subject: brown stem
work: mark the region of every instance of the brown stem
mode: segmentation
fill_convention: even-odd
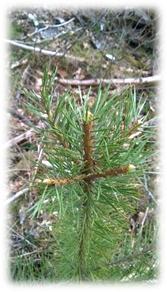
[[[84,138],[83,136],[84,150],[84,173],[87,174],[91,172],[93,164],[92,153],[93,146],[92,131],[92,121],[88,121],[90,122],[84,122],[83,126]]]
[[[80,237],[80,241],[78,255],[79,262],[78,263],[78,271],[79,279],[81,280],[85,280],[87,276],[87,255],[88,245],[90,241],[90,236],[91,214],[91,187],[92,183],[90,178],[87,175],[92,172],[93,164],[93,157],[92,159],[93,151],[93,146],[92,131],[93,123],[92,118],[92,114],[88,111],[86,114],[86,119],[83,124],[83,138],[84,154],[83,158],[84,162],[84,168],[83,172],[85,176],[83,179],[84,181],[85,182],[83,186],[84,194],[83,202],[81,208],[81,224],[80,228],[81,232]]]
[[[75,176],[75,177],[70,178],[66,178],[48,179],[44,179],[43,182],[44,184],[51,185],[57,185],[57,186],[70,184],[74,183],[78,181],[82,181],[89,182],[98,178],[104,178],[110,176],[116,176],[128,173],[130,169],[130,165],[127,165],[125,166],[113,168],[108,169],[102,172],[85,174]]]

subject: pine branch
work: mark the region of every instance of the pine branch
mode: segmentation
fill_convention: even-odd
[[[129,219],[136,207],[140,195],[136,181],[137,171],[135,175],[128,173],[135,169],[134,164],[141,173],[147,168],[147,162],[152,150],[150,146],[151,130],[145,122],[140,124],[141,112],[145,104],[145,100],[136,101],[135,93],[128,89],[120,95],[116,93],[111,97],[100,89],[90,112],[89,107],[89,101],[87,97],[82,99],[82,105],[78,106],[74,98],[66,95],[57,102],[55,108],[52,102],[52,97],[48,89],[48,83],[44,82],[44,87],[41,108],[42,113],[48,113],[45,121],[48,126],[44,130],[44,154],[52,167],[47,170],[47,174],[39,172],[35,181],[39,187],[40,199],[33,208],[34,212],[39,212],[40,208],[48,210],[43,204],[44,198],[49,200],[53,198],[55,203],[50,206],[51,213],[55,209],[58,213],[59,219],[56,228],[55,235],[58,240],[58,251],[55,261],[59,279],[71,279],[88,280],[94,277],[99,279],[104,278],[108,279],[112,277],[107,263],[116,252],[118,243],[121,244],[129,229]],[[32,103],[36,105],[38,114],[38,108],[39,100],[32,96]],[[136,135],[136,131],[142,133],[133,140],[131,136]],[[131,239],[128,235],[128,246],[131,246]],[[98,271],[95,270],[98,265]],[[67,142],[66,146],[63,141]]]
[[[133,165],[129,164],[130,165],[118,167],[110,169],[108,169],[102,172],[95,172],[87,174],[79,175],[76,176],[71,178],[60,178],[52,179],[50,178],[42,180],[44,181],[38,180],[36,180],[36,182],[41,183],[41,182],[47,185],[51,185],[60,186],[65,185],[72,184],[76,182],[87,181],[92,181],[98,178],[105,178],[109,176],[116,176],[124,174],[126,174],[131,171],[135,169],[135,168]],[[86,159],[85,161],[86,167],[86,171],[88,168],[88,162]],[[93,160],[88,161],[91,163],[90,165],[92,165],[92,161]]]

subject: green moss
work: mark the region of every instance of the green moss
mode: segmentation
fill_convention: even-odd
[[[9,29],[9,34],[10,38],[15,39],[15,38],[19,38],[22,33],[23,35],[24,30],[23,27],[16,22],[13,22]]]
[[[83,48],[83,45],[80,41],[73,46],[71,54],[84,58],[87,65],[87,70],[90,74],[94,75],[95,73],[97,76],[97,71],[99,74],[99,68],[103,68],[101,66],[102,63],[104,63],[104,59],[101,53],[97,50],[96,50],[90,46],[89,45],[85,48]]]

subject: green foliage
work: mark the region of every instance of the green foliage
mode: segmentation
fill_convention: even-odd
[[[14,39],[20,36],[20,34],[24,32],[24,31],[21,25],[20,26],[17,22],[13,22],[12,26],[10,26],[10,32],[9,33],[12,39],[13,38]]]
[[[45,71],[42,90],[40,96],[33,92],[23,91],[29,98],[28,107],[31,112],[40,118],[44,125],[43,129],[37,129],[38,134],[43,136],[43,148],[45,157],[52,167],[38,172],[33,186],[38,190],[38,198],[29,211],[30,216],[34,221],[41,211],[50,214],[57,211],[58,217],[52,227],[52,241],[48,237],[49,247],[40,258],[40,270],[34,270],[33,260],[26,264],[26,272],[19,275],[19,266],[24,266],[22,259],[16,262],[14,278],[22,280],[39,280],[44,279],[54,281],[94,281],[98,280],[113,281],[146,280],[154,278],[156,273],[155,244],[155,236],[156,230],[155,226],[143,236],[143,232],[133,235],[129,230],[129,219],[135,212],[142,196],[138,178],[142,177],[144,173],[149,171],[151,158],[154,153],[154,146],[152,142],[153,129],[148,122],[148,115],[142,116],[145,100],[136,98],[135,88],[128,88],[119,95],[115,92],[110,97],[109,88],[105,89],[99,88],[94,104],[90,108],[89,101],[89,95],[80,97],[79,102],[67,92],[57,100],[53,99],[54,74],[49,76]],[[58,178],[71,179],[84,173],[85,168],[83,139],[85,135],[83,125],[89,111],[91,115],[91,125],[92,153],[93,165],[88,172],[103,172],[108,169],[119,168],[126,165],[133,164],[136,168],[134,172],[128,172],[113,176],[109,176],[89,181],[83,180],[63,185],[47,185],[43,183],[43,179]],[[47,199],[48,204],[44,204]]]

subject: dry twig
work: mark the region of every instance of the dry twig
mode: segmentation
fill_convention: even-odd
[[[33,133],[34,135],[34,131],[35,130],[31,129],[22,134],[18,136],[13,138],[10,140],[5,144],[5,148],[11,147],[19,143],[25,139],[27,139],[31,137],[32,137]]]
[[[36,53],[38,53],[49,56],[59,57],[63,57],[67,58],[72,61],[84,62],[85,60],[84,58],[72,56],[73,55],[66,54],[62,52],[57,52],[44,49],[42,49],[39,47],[32,46],[24,44],[25,43],[20,43],[19,41],[13,40],[6,40],[6,42],[14,46],[19,47],[23,49],[26,49],[32,51]]]
[[[14,201],[21,196],[29,191],[29,188],[26,188],[18,192],[14,195],[8,199],[6,200],[5,204],[8,205],[10,203]]]
[[[56,78],[56,80],[60,83],[65,85],[80,86],[84,85],[85,86],[89,86],[91,85],[96,86],[102,84],[110,84],[114,86],[115,87],[118,85],[138,85],[153,84],[157,83],[160,81],[160,77],[159,75],[155,75],[153,76],[144,77],[130,78],[126,78],[122,79],[118,78],[104,79],[94,79],[80,80],[70,79]]]
[[[28,37],[31,37],[39,33],[41,33],[41,32],[46,30],[50,28],[56,28],[64,26],[72,22],[72,20],[73,22],[75,18],[74,17],[69,20],[65,22],[59,24],[53,25],[48,25],[40,29],[37,29],[39,30],[32,32],[34,33],[29,34],[25,37],[24,38],[24,39]]]
[[[141,234],[143,229],[147,216],[148,216],[149,208],[147,207],[145,212],[144,215],[143,219],[141,223],[141,227],[140,232]]]
[[[20,66],[24,65],[28,63],[28,59],[23,59],[19,61],[14,62],[16,63],[11,64],[10,68],[13,69],[15,69]]]

